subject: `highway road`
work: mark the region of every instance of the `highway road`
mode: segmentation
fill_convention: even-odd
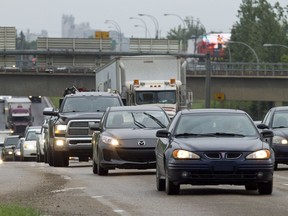
[[[288,211],[287,205],[288,201],[288,165],[280,165],[278,170],[274,172],[274,190],[272,195],[260,195],[255,191],[245,191],[244,186],[232,186],[228,185],[214,186],[198,186],[182,185],[180,195],[169,196],[164,192],[158,192],[156,189],[155,169],[143,170],[115,170],[109,171],[109,176],[99,176],[92,173],[92,162],[79,162],[72,159],[69,167],[51,167],[45,163],[27,162],[4,162],[0,164],[0,197],[1,203],[16,203],[27,206],[32,206],[40,210],[41,215],[62,216],[85,215],[89,216],[95,215],[152,216],[167,216],[171,215],[184,216],[188,215],[207,216],[229,216],[233,215],[242,216],[252,215],[259,216],[270,216],[287,215]],[[42,111],[46,104],[42,103],[40,104],[33,104],[33,111],[35,118],[35,124],[39,124],[43,120]],[[2,125],[3,116],[0,115],[1,127]]]
[[[157,192],[155,182],[155,170],[117,170],[109,172],[109,176],[100,176],[92,174],[92,169],[91,162],[81,163],[75,161],[71,161],[71,165],[67,168],[60,168],[50,167],[46,164],[33,162],[5,162],[0,165],[0,186],[1,184],[0,196],[1,202],[15,202],[36,207],[45,215],[110,215],[139,216],[156,215],[163,216],[171,215],[184,216],[188,215],[223,216],[230,215],[244,216],[259,215],[264,216],[279,215],[287,215],[288,211],[287,207],[288,197],[288,167],[280,164],[280,169],[275,172],[274,181],[274,191],[272,195],[263,196],[255,192],[246,192],[243,186],[193,186],[187,185],[181,186],[181,191],[179,195],[173,196],[169,196],[164,192]]]

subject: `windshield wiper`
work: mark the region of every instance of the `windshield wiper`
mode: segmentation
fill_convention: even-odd
[[[181,134],[176,134],[173,136],[178,137],[185,137],[194,136],[198,136],[199,137],[200,136],[204,136],[202,135],[207,136],[207,134],[202,134],[188,133],[179,133]],[[209,135],[210,136],[213,134]]]
[[[153,120],[162,128],[166,128],[166,127],[162,122],[152,115],[148,113],[144,112],[143,114],[147,115],[147,116]]]
[[[131,114],[133,118],[133,122],[137,127],[142,128],[146,128],[146,126],[136,120],[134,115],[132,112]]]
[[[210,133],[210,135],[221,136],[226,136],[237,137],[235,136],[241,137],[245,137],[245,135],[244,134],[230,133],[221,132],[217,132],[215,133]]]

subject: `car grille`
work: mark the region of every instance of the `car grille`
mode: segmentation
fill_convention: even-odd
[[[134,162],[148,162],[155,161],[156,159],[155,152],[155,148],[147,148],[143,149],[137,148],[118,148],[116,151],[118,159],[125,161]],[[114,153],[106,150],[103,151],[105,160],[108,160],[115,159]]]
[[[86,120],[71,120],[68,124],[68,136],[91,136],[93,132],[94,131],[90,130],[89,125],[91,125],[95,123],[100,122],[100,119],[88,119]]]
[[[205,156],[210,159],[237,159],[241,157],[242,156],[242,152],[208,152],[204,153]]]

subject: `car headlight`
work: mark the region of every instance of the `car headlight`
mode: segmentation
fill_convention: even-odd
[[[184,150],[174,150],[172,154],[174,159],[200,159],[200,156],[192,152]]]
[[[65,134],[67,127],[67,125],[56,125],[55,128],[55,132],[54,130],[55,134]]]
[[[28,149],[31,150],[36,149],[34,145],[32,144],[24,144],[24,149]]]
[[[119,144],[118,140],[108,136],[102,136],[102,139],[103,143],[115,146],[119,145]]]
[[[282,145],[288,144],[288,142],[286,138],[279,136],[274,136],[273,139],[273,144],[284,144]]]
[[[265,149],[266,150],[259,150],[250,154],[245,158],[247,159],[269,159],[271,155],[271,152],[269,150]]]

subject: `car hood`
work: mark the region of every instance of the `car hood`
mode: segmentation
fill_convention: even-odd
[[[288,138],[288,128],[279,128],[271,130],[273,131],[274,135],[275,137],[275,135],[284,137]]]
[[[269,145],[267,143],[263,142],[258,138],[253,137],[235,138],[212,137],[206,138],[208,137],[202,138],[175,138],[175,142],[180,148],[192,151],[223,151],[221,150],[230,151],[253,151],[258,150],[264,148],[269,148]]]
[[[71,112],[67,113],[59,113],[59,117],[66,123],[70,120],[77,119],[101,119],[101,118],[103,114],[103,112],[84,113],[82,112]]]
[[[117,128],[119,129],[110,129],[106,130],[104,134],[102,135],[106,135],[111,136],[118,139],[136,139],[151,138],[156,139],[156,131],[160,129],[137,129],[133,128],[125,129],[121,129]]]

